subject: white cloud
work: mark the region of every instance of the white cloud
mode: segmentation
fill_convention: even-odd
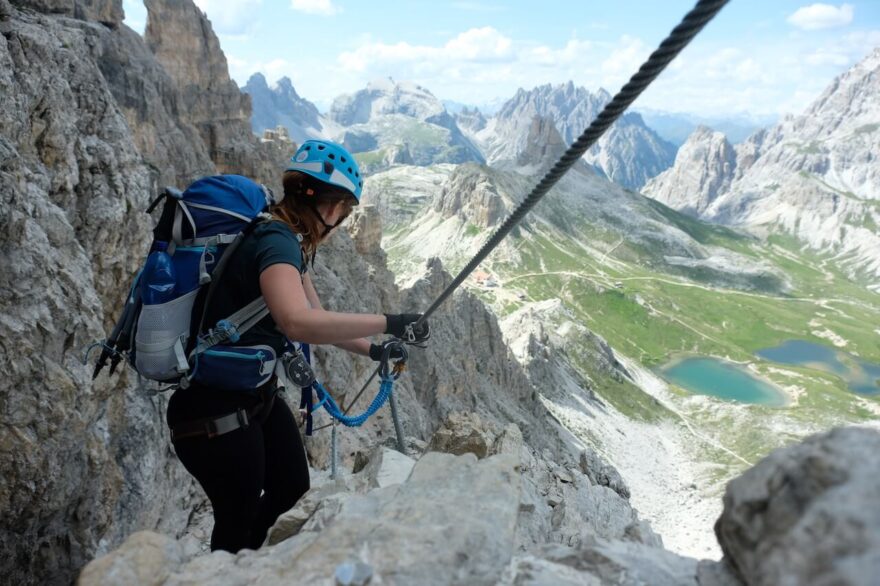
[[[256,23],[259,15],[259,8],[262,4],[262,0],[195,0],[196,5],[206,14],[211,22],[214,32],[221,36],[243,39]]]
[[[468,30],[449,41],[442,50],[449,52],[452,59],[459,59],[469,61],[489,61],[508,58],[511,54],[512,41],[491,27],[482,27]]]
[[[458,35],[441,46],[418,45],[402,42],[391,44],[380,42],[365,43],[352,51],[343,52],[337,59],[343,69],[359,72],[366,72],[372,69],[382,70],[393,64],[416,63],[422,69],[443,70],[456,63],[483,63],[508,60],[513,57],[512,41],[490,26],[470,29]]]
[[[653,47],[635,36],[623,36],[611,42],[573,38],[553,44],[512,37],[492,27],[471,28],[437,41],[405,42],[384,42],[366,34],[331,61],[308,55],[290,61],[265,59],[258,63],[246,63],[230,58],[230,74],[241,84],[255,71],[263,72],[271,84],[283,75],[290,77],[301,96],[326,107],[336,96],[363,88],[369,81],[390,76],[399,81],[409,80],[429,89],[435,96],[471,104],[487,103],[498,98],[510,98],[519,87],[529,89],[542,84],[561,84],[570,80],[594,92],[602,87],[614,94],[637,69]],[[880,30],[854,31],[817,41],[813,36],[797,32],[797,38],[780,36],[769,42],[722,45],[699,39],[676,59],[638,101],[638,106],[671,111],[686,111],[706,115],[728,115],[739,112],[762,114],[799,112],[809,105],[833,78],[880,44]]]
[[[331,16],[341,11],[341,9],[334,5],[332,0],[291,0],[291,8],[296,11],[302,12],[308,14],[314,14],[318,15]]]
[[[603,75],[602,85],[609,87],[619,86],[626,82],[638,69],[650,53],[650,50],[640,39],[624,35],[608,57],[602,61],[601,68]]]
[[[817,30],[844,26],[853,21],[854,7],[850,4],[843,4],[838,7],[830,4],[816,3],[800,8],[788,17],[787,21],[791,24],[804,30]]]

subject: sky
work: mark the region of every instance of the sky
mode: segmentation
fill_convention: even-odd
[[[285,75],[291,79],[298,93],[325,111],[336,96],[361,90],[370,80],[387,77],[417,82],[441,99],[472,105],[493,104],[513,96],[517,89],[570,81],[594,91],[601,87],[615,93],[694,4],[695,0],[536,1],[344,0],[195,0],[211,21],[227,58],[231,75],[240,86],[255,72],[263,73],[271,85]],[[880,45],[880,0],[855,1],[844,3],[813,3],[800,0],[732,0],[636,102],[635,107],[710,116],[798,114],[808,106],[833,79]],[[142,33],[148,16],[141,0],[124,0],[127,25]]]

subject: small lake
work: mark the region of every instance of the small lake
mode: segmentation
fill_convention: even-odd
[[[768,383],[754,376],[745,368],[739,365],[715,358],[703,357],[694,357],[678,361],[662,369],[663,375],[669,380],[693,393],[709,395],[728,400],[771,406],[783,406],[788,401],[783,393]]]
[[[845,352],[819,344],[802,340],[789,340],[778,346],[760,350],[755,354],[763,359],[783,364],[793,365],[820,370],[836,375],[843,379],[851,391],[861,394],[874,395],[880,394],[880,365],[871,363]]]

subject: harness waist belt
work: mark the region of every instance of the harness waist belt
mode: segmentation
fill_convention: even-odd
[[[189,422],[184,422],[174,426],[171,430],[171,436],[173,442],[181,439],[206,435],[210,438],[228,433],[237,429],[242,428],[246,429],[253,418],[253,414],[249,415],[247,411],[242,408],[237,411],[227,415],[211,419],[205,419]]]
[[[179,423],[171,428],[171,440],[175,441],[187,438],[205,436],[211,438],[240,429],[247,429],[255,421],[259,421],[267,417],[273,406],[276,395],[274,392],[268,400],[260,403],[252,409],[248,410],[241,408],[232,413],[215,418],[209,418]]]

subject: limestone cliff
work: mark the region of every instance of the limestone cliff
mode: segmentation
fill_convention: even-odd
[[[129,374],[92,381],[90,369],[81,363],[87,345],[102,338],[118,312],[123,292],[144,252],[153,221],[142,212],[163,184],[180,185],[219,168],[277,181],[271,161],[283,156],[272,144],[262,146],[250,134],[246,100],[216,87],[209,77],[197,77],[181,92],[176,80],[136,34],[121,23],[121,2],[6,2],[0,0],[0,199],[2,272],[0,276],[0,362],[5,376],[0,401],[0,471],[5,489],[0,493],[0,570],[9,583],[67,582],[90,557],[113,546],[136,528],[153,528],[180,536],[203,497],[170,453],[164,421],[164,399],[137,391]],[[176,30],[204,29],[200,39],[209,50],[190,54],[218,61],[209,24],[191,3],[177,2]],[[223,158],[226,140],[235,158]],[[163,47],[157,28],[153,29],[157,49]]]
[[[679,211],[695,216],[702,214],[720,194],[728,189],[737,169],[737,155],[733,147],[722,133],[716,132],[705,126],[698,126],[678,151],[674,166],[648,181],[642,190],[646,194]]]
[[[277,171],[290,154],[274,148],[274,143],[262,143],[255,141],[251,129],[251,103],[249,95],[241,93],[229,76],[226,58],[205,14],[190,0],[146,0],[148,19],[144,40],[158,62],[170,76],[179,97],[182,121],[196,127],[218,172],[243,174],[280,190],[280,180]]]
[[[539,116],[552,120],[566,145],[573,143],[612,97],[602,88],[594,93],[568,82],[557,86],[543,85],[528,91],[521,89],[475,134],[490,164],[516,159],[529,143],[523,142],[533,118]],[[674,160],[675,148],[646,126],[640,115],[631,113],[625,115],[585,154],[584,159],[616,183],[627,188],[638,189],[649,179],[669,167]]]
[[[880,194],[880,100],[880,48],[875,50],[831,83],[817,100],[801,115],[787,117],[771,128],[757,132],[735,148],[735,156],[731,156],[730,145],[718,135],[697,130],[679,154],[674,167],[646,186],[646,193],[682,211],[695,214],[706,220],[745,227],[763,235],[785,232],[792,234],[816,250],[833,253],[849,274],[865,276],[870,287],[877,288],[875,276],[880,275],[880,238],[877,229],[880,219],[876,203]]]

